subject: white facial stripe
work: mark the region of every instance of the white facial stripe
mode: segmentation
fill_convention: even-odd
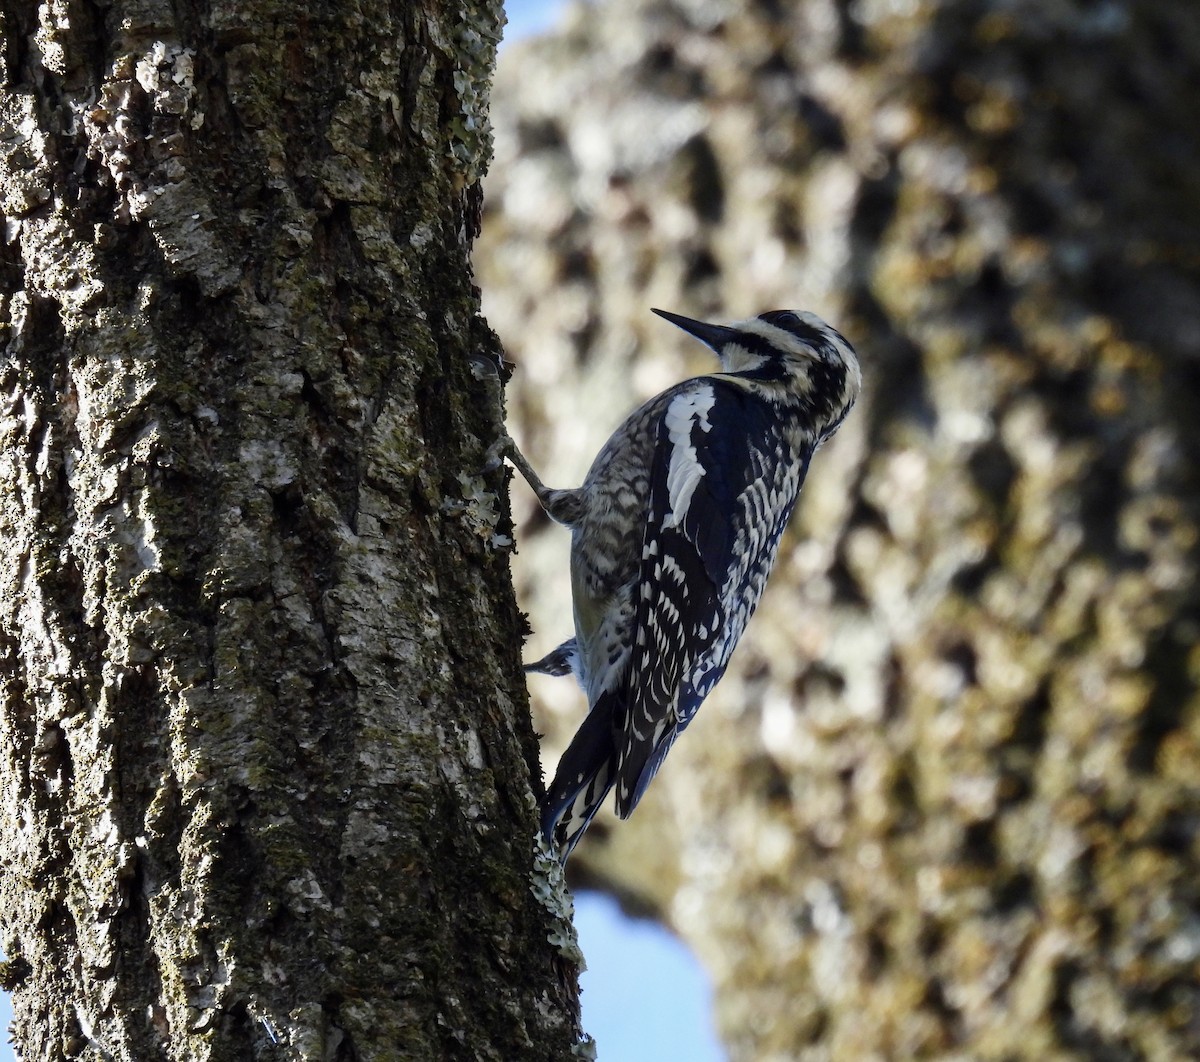
[[[795,354],[813,356],[816,352],[797,336],[783,328],[771,324],[759,318],[753,318],[731,323],[730,328],[767,339],[776,348]],[[855,355],[844,339],[819,317],[809,311],[793,311],[802,323],[825,337],[830,347],[834,348],[844,362],[857,362]]]
[[[735,343],[728,343],[722,349],[719,354],[723,370],[727,372],[746,372],[755,370],[766,364],[767,358],[760,354],[753,353],[743,346]]]
[[[763,337],[777,350],[809,358],[816,357],[817,353],[810,345],[789,331],[756,318],[732,326],[752,335]],[[827,335],[829,330],[822,322],[814,326],[816,331]]]
[[[670,509],[663,522],[663,528],[677,526],[685,514],[695,487],[706,471],[698,460],[696,451],[691,442],[692,430],[697,425],[706,432],[712,429],[707,415],[714,405],[715,397],[712,386],[704,385],[676,396],[668,405],[664,418],[671,447],[667,479],[668,498]]]
[[[862,378],[858,357],[848,341],[816,315],[807,311],[793,311],[802,323],[823,336],[827,345],[820,352],[791,332],[758,318],[732,322],[728,328],[764,339],[785,358],[792,388],[803,394],[811,392],[812,385],[804,366],[809,360],[830,358],[831,352],[835,362],[840,362],[846,371],[844,392],[842,405],[848,406],[855,400],[861,388]],[[724,372],[751,372],[760,367],[766,359],[752,354],[742,345],[730,342],[719,354]]]

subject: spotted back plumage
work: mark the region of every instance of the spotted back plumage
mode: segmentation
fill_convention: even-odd
[[[633,811],[675,740],[720,678],[759,600],[814,451],[840,424],[858,393],[861,380],[855,352],[841,335],[812,314],[777,311],[729,326],[715,326],[656,311],[712,346],[725,370],[685,381],[644,404],[610,437],[572,501],[572,579],[577,637],[557,650],[559,664],[569,658],[590,702],[589,714],[564,755],[543,806],[543,830],[565,859],[614,784],[617,814],[624,819]]]
[[[711,377],[691,381],[670,400],[660,424],[643,541],[632,662],[625,685],[627,721],[621,728],[616,803],[621,818],[632,812],[678,734],[684,729],[721,676],[758,600],[794,502],[812,448],[805,438],[789,438],[773,407],[762,401],[738,379]]]

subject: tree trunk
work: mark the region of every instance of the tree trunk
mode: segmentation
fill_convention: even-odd
[[[713,363],[648,313],[650,305],[722,321],[779,308],[812,309],[846,332],[862,352],[866,394],[831,445],[817,455],[772,582],[730,669],[628,823],[597,818],[571,866],[661,914],[690,941],[715,977],[721,1026],[735,1060],[990,1059],[1171,1060],[1200,1057],[1200,789],[1200,372],[1200,129],[1194,113],[1200,56],[1200,5],[1159,0],[1121,4],[915,0],[909,3],[615,0],[577,7],[561,33],[505,55],[497,78],[497,154],[478,259],[488,313],[516,363],[528,454],[555,487],[578,483],[601,442],[637,400]],[[533,617],[532,656],[553,646],[568,627],[565,538],[525,507],[517,585]],[[579,721],[579,695],[564,680],[535,679],[550,758]]]
[[[493,388],[471,375],[470,357],[496,348],[478,313],[467,260],[479,213],[478,179],[491,154],[486,98],[501,14],[496,0],[448,5],[63,1],[5,7],[0,133],[2,315],[0,585],[0,821],[5,840],[0,907],[18,1045],[29,1059],[563,1059],[578,1039],[574,966],[555,895],[534,865],[531,777],[537,754],[516,654],[523,625],[510,593],[502,472],[484,470],[497,426]]]

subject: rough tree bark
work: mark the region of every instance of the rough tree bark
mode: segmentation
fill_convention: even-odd
[[[724,1036],[735,1060],[989,1059],[1180,1060],[1200,1055],[1200,431],[1200,129],[1193,114],[1200,63],[1200,4],[1163,0],[1096,4],[1071,0],[802,0],[614,0],[575,7],[560,33],[506,53],[497,78],[497,154],[478,259],[487,310],[515,362],[527,452],[553,486],[576,484],[605,435],[643,395],[712,364],[647,313],[650,305],[721,319],[787,306],[814,309],[846,331],[862,351],[866,395],[812,471],[775,574],[735,661],[629,822],[597,819],[571,865],[661,915],[690,941],[713,974]],[[567,626],[564,535],[525,508],[518,579],[536,628],[532,654],[553,646]],[[549,755],[578,722],[579,696],[567,681],[535,680]]]
[[[0,106],[0,343],[0,833],[0,911],[17,1040],[27,1059],[562,1059],[577,1041],[573,966],[547,938],[569,935],[533,867],[530,768],[537,759],[515,652],[521,626],[509,583],[500,472],[483,472],[496,417],[488,387],[472,378],[469,355],[495,347],[478,314],[467,257],[478,220],[478,178],[491,153],[485,105],[501,14],[494,0],[447,4],[57,0],[4,7]]]

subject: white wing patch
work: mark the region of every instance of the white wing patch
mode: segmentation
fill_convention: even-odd
[[[670,528],[678,525],[685,515],[696,485],[705,473],[691,440],[693,428],[698,424],[704,432],[712,430],[708,415],[715,403],[715,394],[711,385],[702,385],[678,395],[668,404],[664,417],[671,447],[667,478],[668,501],[670,508],[662,523],[662,528]]]

